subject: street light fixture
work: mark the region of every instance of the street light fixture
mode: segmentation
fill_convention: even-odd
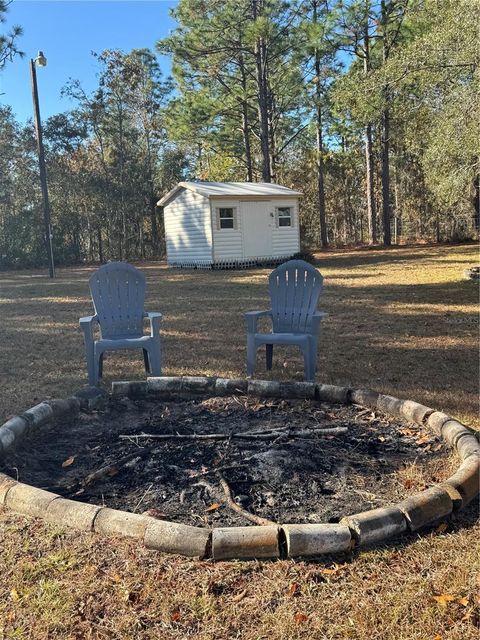
[[[39,51],[36,58],[30,60],[30,66],[33,102],[34,108],[35,125],[39,162],[40,178],[42,194],[44,214],[45,238],[46,248],[49,266],[49,274],[52,279],[55,275],[55,270],[53,252],[53,237],[50,218],[50,210],[48,194],[47,178],[44,151],[38,95],[36,72],[36,65],[43,67],[47,65],[47,60],[42,51]]]

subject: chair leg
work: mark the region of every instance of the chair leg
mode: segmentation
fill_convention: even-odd
[[[265,345],[266,349],[266,367],[267,371],[272,369],[273,359],[273,344],[268,344],[268,343]]]
[[[317,365],[318,343],[318,337],[314,337],[311,341],[310,352],[311,360],[312,374],[313,378],[315,377],[317,370]]]
[[[254,373],[255,369],[256,359],[256,351],[255,338],[253,334],[247,334],[247,377],[252,377]]]
[[[310,349],[308,355],[308,359],[309,363],[308,364],[309,370],[308,381],[313,382],[315,381],[315,377],[316,369],[315,364],[316,358],[316,354],[312,351],[314,350]]]
[[[143,349],[144,364],[146,373],[149,374],[151,370],[150,367],[149,356],[148,351],[147,349]]]
[[[104,352],[103,352],[99,355],[98,360],[98,377],[100,380],[103,376],[103,370],[104,356]]]
[[[88,382],[90,386],[95,386],[97,382],[94,345],[93,342],[87,341],[85,343],[86,354],[87,368],[88,378]]]
[[[302,349],[304,360],[304,376],[305,380],[309,382],[313,382],[315,378],[315,362],[312,356],[312,351],[311,344],[310,342],[301,347]]]
[[[161,358],[160,343],[155,342],[148,350],[149,368],[149,374],[155,377],[161,376]]]

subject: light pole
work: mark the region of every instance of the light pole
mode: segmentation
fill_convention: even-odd
[[[53,237],[50,218],[50,210],[48,194],[47,178],[43,143],[38,94],[36,72],[36,65],[46,67],[47,61],[42,51],[39,51],[36,58],[30,60],[30,67],[35,124],[39,162],[40,177],[44,212],[45,237],[46,247],[50,278],[54,278],[55,272],[52,241]]]

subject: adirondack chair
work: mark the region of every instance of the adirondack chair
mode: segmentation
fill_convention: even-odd
[[[144,311],[145,286],[145,278],[141,271],[126,262],[110,262],[99,268],[88,280],[96,315],[79,318],[84,335],[89,385],[96,385],[103,372],[103,359],[105,351],[142,348],[146,372],[156,376],[161,375],[160,338],[160,329],[161,313]],[[100,340],[95,340],[93,331],[95,322],[99,325],[101,336]],[[150,335],[144,335],[144,318],[150,321]]]
[[[328,314],[317,310],[318,301],[322,290],[323,278],[319,271],[305,261],[299,260],[291,260],[276,268],[269,276],[269,290],[271,302],[271,311],[252,311],[245,314],[247,325],[247,375],[251,377],[254,373],[257,349],[264,344],[266,348],[266,370],[272,369],[273,345],[297,345],[302,350],[304,358],[304,375],[306,380],[313,381],[315,377],[318,340],[321,319]],[[257,333],[258,320],[262,317],[269,317],[272,322],[272,333]]]

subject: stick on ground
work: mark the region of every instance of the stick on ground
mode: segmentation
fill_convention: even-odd
[[[229,486],[222,474],[218,472],[219,477],[223,492],[223,497],[219,490],[211,485],[210,483],[204,480],[200,480],[194,485],[199,485],[205,487],[214,499],[224,504],[234,511],[238,513],[248,520],[258,525],[265,526],[276,525],[277,523],[248,512],[238,505],[234,500]]]
[[[291,430],[287,432],[283,429],[254,432],[250,432],[227,434],[223,433],[213,434],[148,434],[144,433],[138,434],[128,434],[118,435],[119,439],[129,439],[133,441],[137,439],[174,440],[219,441],[233,439],[258,440],[274,440],[280,437],[284,437],[290,439],[297,437],[306,438],[310,438],[335,435],[340,435],[348,432],[348,427],[335,427],[333,428],[326,428],[297,431]]]

